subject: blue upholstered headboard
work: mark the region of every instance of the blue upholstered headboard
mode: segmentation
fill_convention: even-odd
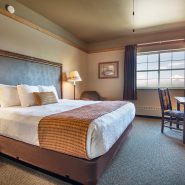
[[[54,85],[56,88],[58,92],[59,97],[62,98],[62,64],[56,63],[33,57],[31,57],[15,53],[2,50],[0,50],[0,84],[15,85],[19,84],[38,85]]]

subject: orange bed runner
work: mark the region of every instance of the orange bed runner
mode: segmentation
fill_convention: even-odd
[[[38,129],[38,133],[40,145],[40,147],[67,154],[77,157],[88,159],[86,148],[87,131],[90,123],[97,118],[113,111],[128,103],[123,101],[103,101],[105,102],[94,103],[96,104],[87,105],[68,111],[51,115],[45,117],[40,121]]]

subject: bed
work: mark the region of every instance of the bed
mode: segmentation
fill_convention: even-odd
[[[58,103],[47,105],[27,107],[16,107],[0,108],[0,152],[7,155],[35,166],[85,184],[96,184],[99,178],[107,167],[118,151],[122,143],[128,134],[132,126],[132,121],[135,115],[135,108],[133,104],[128,102],[124,105],[111,112],[99,117],[91,122],[88,128],[86,141],[87,155],[87,159],[62,153],[41,147],[40,148],[38,136],[38,126],[40,121],[45,117],[62,112],[72,111],[83,107],[98,104],[101,102],[74,100],[68,100],[60,99]],[[22,55],[4,51],[0,51],[0,69],[4,69],[0,73],[0,83],[12,85],[23,83],[34,85],[48,85],[55,84],[61,99],[62,95],[62,65],[60,64]],[[9,78],[6,78],[6,71],[10,70],[10,65],[16,65]],[[19,72],[23,70],[25,75],[23,75]]]

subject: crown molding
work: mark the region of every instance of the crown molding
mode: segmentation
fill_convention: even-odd
[[[123,36],[125,37],[120,37],[113,39],[102,41],[89,43],[88,48],[88,53],[108,52],[109,51],[124,50],[125,45],[137,44],[139,48],[143,48],[156,47],[159,45],[166,45],[172,43],[172,42],[177,45],[181,45],[185,44],[185,29],[177,29],[175,30],[170,30],[157,32],[147,33],[137,33],[137,32],[131,35]]]
[[[116,39],[116,41],[112,40],[109,41],[109,43],[104,43],[103,46],[104,47],[98,48],[98,46],[93,48],[92,49],[87,47],[87,48],[82,47],[74,42],[59,35],[52,33],[54,32],[48,31],[48,30],[37,25],[32,22],[14,14],[12,14],[5,10],[1,8],[0,9],[0,14],[10,18],[33,29],[34,29],[46,35],[63,42],[86,53],[89,54],[105,52],[109,52],[113,51],[124,50],[124,47],[125,43],[132,43],[132,38],[128,40],[124,40],[123,38]],[[143,40],[137,39],[137,42],[140,46],[141,47],[146,44],[145,41],[143,44]],[[164,38],[164,42],[166,40],[171,40],[171,38]],[[179,31],[171,31],[171,33],[176,33]],[[182,34],[176,38],[182,38]],[[161,33],[156,33],[159,34],[165,34],[165,32]],[[139,37],[145,37],[148,35],[144,36],[142,35]],[[147,43],[147,44],[147,48],[150,43],[151,42]],[[123,44],[119,44],[121,40]],[[110,46],[113,45],[110,43],[114,43],[114,46]],[[157,43],[158,39],[157,40],[156,38],[153,42],[156,40]],[[109,46],[109,47],[106,46],[110,45]],[[182,30],[180,31],[182,32]],[[107,42],[106,40],[105,42]],[[184,34],[184,31],[183,32]],[[150,35],[151,37],[151,34]],[[147,40],[148,42],[148,39]],[[90,44],[89,45],[90,47]],[[123,46],[120,46],[121,45]]]
[[[105,49],[107,48],[103,49],[92,50],[88,51],[88,54],[98,53],[105,52],[109,52],[113,51],[124,50],[124,47],[113,47],[111,48],[110,48]]]

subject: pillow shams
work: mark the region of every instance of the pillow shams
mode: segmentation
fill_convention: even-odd
[[[52,86],[43,86],[39,85],[39,91],[42,92],[53,92],[55,95],[58,103],[58,98],[59,100],[58,95],[56,88],[54,87],[56,86],[50,85]]]
[[[18,93],[17,88],[16,86],[15,86],[0,84],[0,103],[1,107],[5,107],[20,106],[21,104]]]
[[[22,107],[26,107],[35,105],[35,99],[33,93],[34,92],[39,92],[39,87],[37,86],[21,85],[18,85],[17,88],[21,104]]]

